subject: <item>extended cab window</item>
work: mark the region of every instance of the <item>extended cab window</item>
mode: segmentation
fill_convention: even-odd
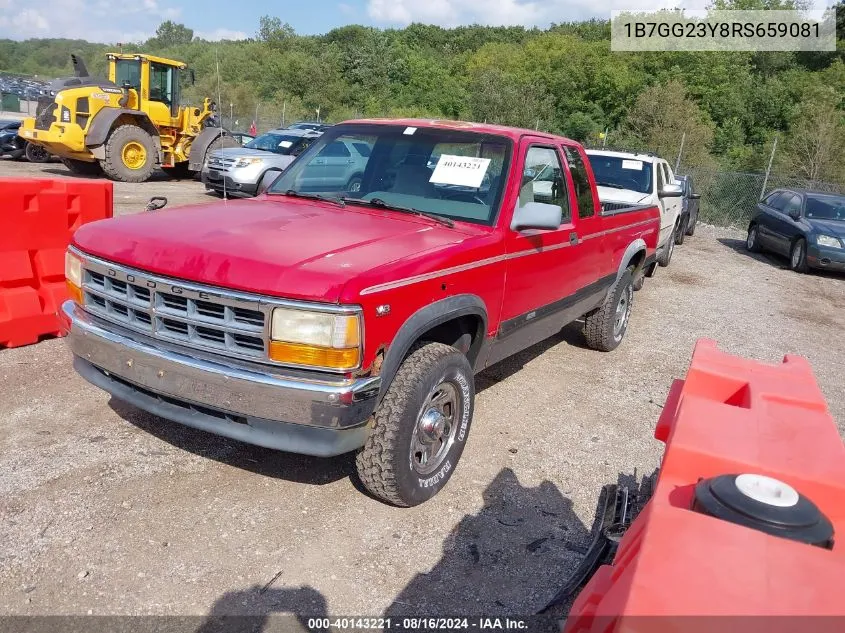
[[[519,195],[519,207],[523,206],[529,202],[538,202],[560,206],[563,210],[563,223],[571,221],[571,214],[568,202],[565,181],[558,153],[552,148],[532,146],[527,150],[522,182]]]
[[[595,212],[594,205],[594,199],[590,183],[585,164],[578,150],[575,148],[567,146],[563,146],[564,153],[566,157],[575,189],[576,201],[580,218],[585,218],[593,216]]]
[[[432,127],[411,127],[389,124],[345,124],[331,127],[275,182],[268,194],[302,193],[342,199],[349,206],[367,206],[402,212],[422,212],[450,219],[490,225],[494,222],[499,208],[513,144],[508,138],[495,135]]]
[[[624,189],[646,194],[652,193],[652,164],[635,158],[627,158],[590,153],[589,158],[595,176],[596,184],[601,187],[616,189]]]

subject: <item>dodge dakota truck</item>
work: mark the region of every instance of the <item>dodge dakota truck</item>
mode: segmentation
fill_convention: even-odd
[[[582,318],[585,343],[596,350],[613,351],[625,336],[632,308],[634,276],[654,261],[661,218],[656,205],[601,210],[590,164],[582,147],[571,140],[535,131],[450,121],[358,120],[331,127],[271,183],[264,181],[260,197],[120,217],[83,226],[76,232],[67,255],[66,277],[72,298],[60,311],[78,373],[120,400],[167,419],[241,441],[290,452],[328,457],[356,450],[359,479],[376,496],[397,506],[412,506],[433,497],[451,478],[469,436],[474,404],[474,373],[558,332],[564,325]],[[349,188],[323,158],[323,148],[337,142],[369,147],[361,178]]]

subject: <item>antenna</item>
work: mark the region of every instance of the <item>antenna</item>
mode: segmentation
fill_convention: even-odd
[[[215,45],[215,55],[216,65],[218,104],[222,104],[221,89],[221,80],[219,58],[219,43]],[[221,145],[221,151],[223,148],[223,142],[222,140],[224,132],[222,122],[222,116],[218,115],[218,121],[220,133]],[[228,198],[226,188],[226,177],[224,173],[223,180],[223,194],[224,206],[227,205]]]

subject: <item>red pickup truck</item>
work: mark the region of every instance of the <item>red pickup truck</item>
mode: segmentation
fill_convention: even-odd
[[[579,143],[535,131],[449,121],[361,120],[333,126],[281,174],[266,174],[261,197],[126,216],[86,225],[77,231],[67,256],[67,278],[72,299],[63,306],[62,317],[79,374],[120,399],[167,419],[246,442],[296,453],[326,456],[356,451],[360,479],[373,494],[396,505],[412,506],[434,496],[451,477],[468,438],[475,396],[473,374],[559,331],[566,324],[583,317],[586,345],[599,350],[614,350],[626,333],[636,281],[654,260],[660,224],[658,207],[635,207],[602,213],[589,161]]]

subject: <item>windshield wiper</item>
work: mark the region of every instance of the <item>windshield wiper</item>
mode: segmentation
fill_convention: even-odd
[[[596,185],[599,186],[603,186],[618,189],[626,189],[626,187],[613,183],[606,182],[600,181],[596,181]]]
[[[319,194],[307,193],[300,192],[290,189],[285,191],[282,195],[301,198],[318,200],[335,204],[341,207],[346,207],[345,198],[324,196]]]
[[[374,198],[367,200],[344,197],[340,200],[350,204],[365,206],[369,206],[416,215],[430,219],[450,228],[455,226],[454,222],[450,219],[436,214],[422,211],[414,208],[398,205],[390,204],[379,198]]]

